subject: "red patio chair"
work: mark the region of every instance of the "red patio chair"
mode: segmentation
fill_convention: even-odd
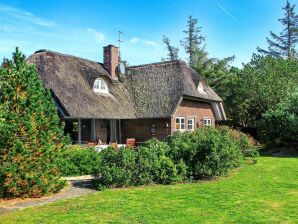
[[[126,141],[126,145],[129,147],[135,148],[136,144],[136,139],[134,138],[128,138]]]

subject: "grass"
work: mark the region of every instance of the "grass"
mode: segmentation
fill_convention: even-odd
[[[30,208],[0,216],[0,223],[116,223],[229,223],[298,223],[298,158],[261,157],[256,165],[246,164],[236,170],[228,176],[212,181],[188,184],[181,184],[166,186],[157,185],[137,188],[105,190],[94,195],[90,195],[49,204],[41,207]]]

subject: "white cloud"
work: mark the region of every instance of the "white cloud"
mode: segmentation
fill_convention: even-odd
[[[6,16],[22,22],[26,22],[41,26],[46,27],[50,27],[55,26],[55,23],[51,21],[43,19],[34,15],[30,12],[16,8],[9,6],[1,4],[0,5],[0,17],[1,19],[1,14],[5,16],[7,20],[7,18]]]
[[[88,27],[87,32],[92,34],[94,35],[96,40],[99,42],[103,42],[105,38],[104,34],[100,32],[95,30],[96,29],[90,28],[89,29]]]
[[[136,37],[134,37],[128,42],[133,43],[139,43],[140,41],[140,39]]]
[[[143,40],[143,43],[147,45],[154,46],[158,46],[158,43],[154,42],[155,41]]]
[[[157,45],[158,47],[158,43],[153,41],[142,39],[138,37],[135,37],[131,38],[129,42],[133,44],[136,44],[141,43],[147,45],[156,47]]]

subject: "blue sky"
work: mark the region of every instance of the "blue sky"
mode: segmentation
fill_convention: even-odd
[[[49,49],[63,53],[70,54],[102,62],[102,47],[108,44],[117,44],[118,30],[124,32],[121,54],[131,65],[135,65],[160,61],[166,53],[162,40],[163,35],[168,36],[174,45],[180,47],[180,58],[185,59],[184,51],[179,42],[184,36],[182,31],[185,30],[186,22],[189,15],[197,18],[206,38],[207,50],[211,57],[221,58],[236,55],[234,66],[241,66],[242,62],[248,62],[257,46],[266,47],[266,37],[271,29],[275,32],[281,32],[281,26],[277,19],[283,16],[281,8],[285,5],[285,0],[173,0],[158,1],[154,0],[141,1],[133,0],[122,1],[110,0],[87,0],[81,1],[77,0],[43,1],[38,0],[14,1],[0,0],[0,60],[4,57],[11,57],[11,53],[17,45],[27,56],[40,49]],[[298,0],[290,2],[297,4]]]

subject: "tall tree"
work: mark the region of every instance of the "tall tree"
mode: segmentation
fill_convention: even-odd
[[[283,9],[285,11],[284,16],[284,18],[278,20],[282,23],[284,27],[283,31],[278,35],[270,31],[270,35],[272,39],[267,38],[268,48],[269,49],[265,50],[259,47],[257,49],[259,53],[272,56],[275,57],[285,57],[289,58],[297,56],[296,55],[295,47],[298,42],[298,15],[296,15],[295,10],[295,5],[291,5],[291,3],[287,0],[286,5]]]
[[[163,61],[167,60],[172,61],[177,60],[179,59],[178,52],[179,54],[179,49],[171,45],[171,42],[169,38],[164,35],[162,40],[163,42],[166,46],[167,52],[168,50],[167,58],[161,60],[163,60]]]
[[[207,80],[209,85],[215,89],[216,91],[221,92],[221,89],[217,89],[220,88],[223,84],[223,82],[228,81],[229,72],[230,64],[234,59],[235,57],[233,56],[221,59],[213,58],[209,58],[207,52],[203,50],[198,50],[196,53],[196,57],[197,59],[194,65],[194,68],[201,77]]]
[[[243,68],[239,69],[235,68],[230,69],[229,82],[222,82],[220,86],[221,90],[221,96],[224,102],[226,111],[228,118],[233,120],[237,124],[256,134],[260,132],[260,122],[263,114],[271,109],[275,109],[278,104],[283,101],[288,92],[293,92],[298,85],[298,64],[296,59],[286,59],[279,57],[268,57],[258,55],[254,55],[251,62],[243,65]]]
[[[187,22],[187,29],[183,32],[187,35],[182,41],[181,39],[181,44],[185,49],[185,51],[188,56],[189,65],[193,68],[195,64],[196,60],[197,52],[199,50],[203,50],[205,46],[204,45],[205,38],[204,37],[201,33],[201,26],[198,26],[198,22],[197,19],[196,19],[191,16],[189,16],[189,18]]]
[[[56,108],[52,99],[49,91],[45,89],[37,74],[35,66],[26,64],[24,57],[17,48],[14,54],[12,60],[5,60],[0,70],[0,173],[0,197],[40,196],[49,193],[58,191],[63,187],[64,181],[61,180],[57,164],[60,152],[64,147],[66,139],[63,134]]]

